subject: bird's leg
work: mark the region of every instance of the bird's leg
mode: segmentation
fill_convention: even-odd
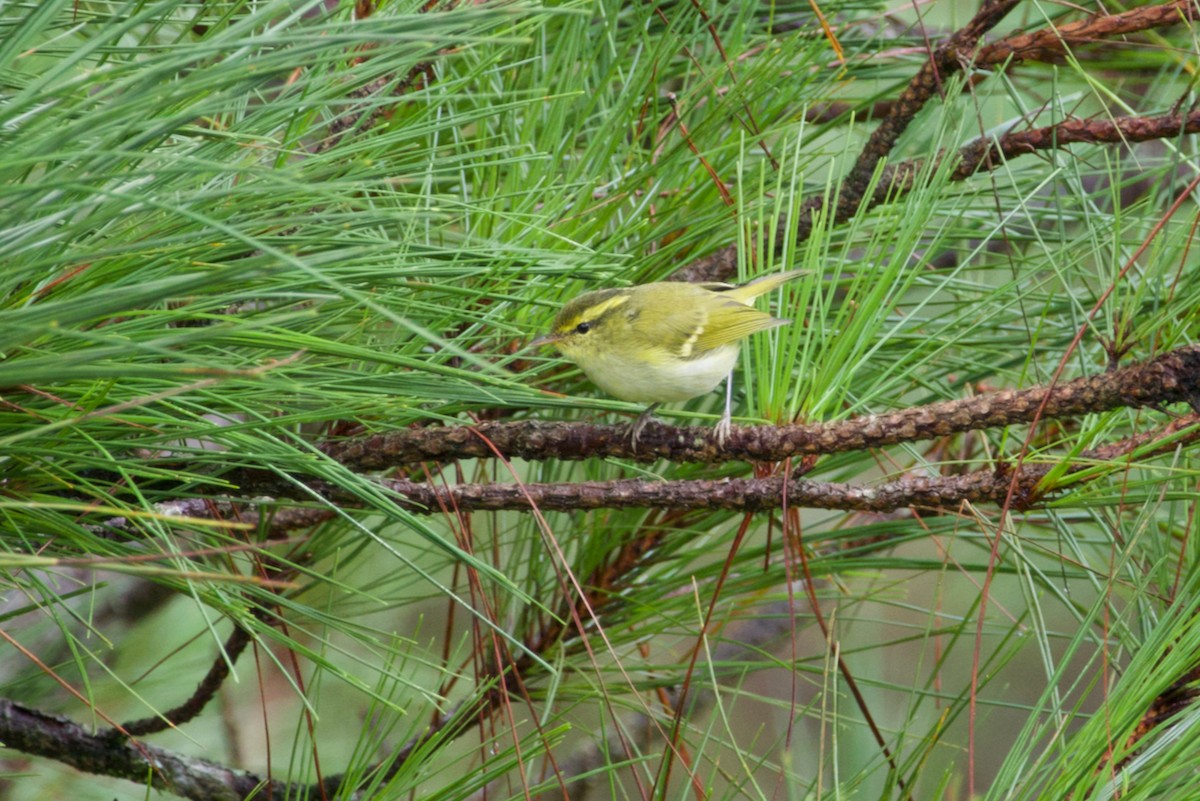
[[[638,438],[641,432],[652,417],[654,412],[662,403],[655,402],[649,405],[635,420],[629,427],[630,442],[632,451],[636,452],[636,446]]]
[[[724,412],[722,417],[715,427],[714,433],[718,446],[722,447],[731,430],[732,424],[732,390],[733,372],[732,369],[726,378],[726,392]]]

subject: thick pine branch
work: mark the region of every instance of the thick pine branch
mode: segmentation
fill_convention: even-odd
[[[238,801],[252,797],[283,799],[283,793],[263,794],[261,779],[202,758],[190,757],[140,742],[95,733],[64,717],[44,713],[8,699],[0,699],[0,739],[8,749],[53,759],[87,773],[122,778],[141,783],[149,782],[158,789],[195,801]]]
[[[787,506],[849,511],[887,512],[910,507],[953,512],[962,502],[1004,504],[1011,484],[1011,469],[1004,465],[958,475],[903,478],[870,486],[783,478],[673,480],[637,479],[586,482],[461,484],[444,487],[403,479],[382,479],[380,484],[394,494],[397,505],[415,514],[436,514],[447,508],[462,512],[514,510],[568,511],[606,509],[648,508],[695,511],[710,510],[762,512]],[[1041,499],[1044,489],[1038,486],[1044,477],[1066,467],[1064,481],[1069,482],[1073,474],[1142,449],[1142,458],[1157,451],[1145,450],[1152,440],[1161,440],[1165,449],[1190,445],[1200,438],[1200,418],[1193,414],[1180,417],[1162,429],[1085,452],[1067,463],[1049,462],[1023,466],[1014,491],[1013,506],[1026,509]],[[361,506],[361,500],[325,482],[313,482],[308,488],[347,509]],[[110,530],[124,527],[120,519],[105,523]],[[246,510],[240,520],[255,520],[257,512]],[[1120,466],[1108,465],[1109,470],[1092,471],[1089,480]],[[273,506],[272,499],[260,502],[262,508]]]
[[[1183,401],[1200,408],[1200,346],[1186,346],[1146,362],[1054,385],[996,392],[837,422],[772,426],[734,427],[723,446],[718,446],[710,429],[650,423],[641,433],[636,449],[631,447],[626,427],[528,421],[489,423],[458,427],[410,429],[325,445],[326,455],[355,470],[379,470],[421,462],[502,456],[529,460],[594,458],[605,456],[648,462],[659,460],[710,463],[734,460],[774,462],[793,457],[853,451],[934,438],[969,431],[1112,410],[1117,408],[1155,406]]]
[[[254,791],[262,792],[263,779],[202,760],[183,757],[121,738],[114,732],[95,736],[65,718],[43,714],[14,702],[0,699],[0,739],[24,752],[52,757],[89,772],[139,780],[154,766],[154,785],[189,799],[239,799]],[[820,486],[846,504],[832,508],[854,508],[878,511],[903,507],[930,506],[946,507],[968,501],[1004,502],[1013,483],[1009,468],[957,476],[908,478],[871,488],[857,488],[797,480],[788,484],[788,501],[798,505],[806,492]],[[1070,482],[1072,474],[1105,463],[1118,470],[1136,454],[1141,459],[1200,439],[1200,413],[1183,416],[1160,430],[1145,433],[1080,454],[1063,477]],[[589,605],[597,610],[620,596],[615,590],[659,539],[657,533],[644,541],[631,541],[610,566],[599,569],[583,586],[591,587]],[[695,508],[714,508],[704,496],[749,499],[747,506],[725,508],[775,507],[783,494],[783,478],[740,481],[740,489],[722,496],[719,482],[683,482],[707,486],[692,495],[701,501]],[[389,774],[395,772],[416,749],[440,732],[459,732],[484,718],[478,705],[438,718],[436,725],[375,768]],[[1053,464],[1024,465],[1017,479],[1017,505],[1030,505],[1040,497],[1039,483],[1060,466]],[[345,777],[334,776],[315,786],[273,784],[265,798],[315,798],[338,790]],[[561,617],[552,620],[529,642],[540,651],[553,645],[562,629]],[[551,506],[536,484],[523,489],[497,486],[483,489],[521,490],[509,497],[538,500],[544,508]],[[462,509],[469,508],[469,493],[477,488],[456,487],[454,502]],[[501,702],[500,694],[487,695],[484,703],[494,710]],[[427,486],[393,487],[399,491],[431,491]],[[514,666],[525,672],[533,663],[526,657]]]
[[[401,480],[387,480],[384,485],[403,498],[403,506],[413,512],[435,513],[445,506],[463,511],[539,509],[543,511],[638,508],[756,512],[772,510],[785,506],[850,511],[888,512],[910,507],[952,512],[964,502],[1004,504],[1012,481],[1010,468],[1002,467],[953,476],[908,477],[875,485],[839,484],[778,476],[756,479],[669,481],[645,479],[557,484],[468,484],[443,488]],[[1017,481],[1012,504],[1015,508],[1026,509],[1041,499],[1040,480],[1063,465],[1055,462],[1023,467]],[[1128,440],[1100,452],[1086,452],[1072,462],[1066,476],[1127,453]],[[1161,433],[1172,448],[1200,440],[1200,418],[1190,414],[1180,421],[1193,429],[1178,437],[1180,420]]]

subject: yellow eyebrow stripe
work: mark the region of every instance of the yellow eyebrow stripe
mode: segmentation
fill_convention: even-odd
[[[599,318],[608,312],[628,302],[630,297],[628,294],[619,294],[605,300],[588,309],[587,320],[594,320]]]

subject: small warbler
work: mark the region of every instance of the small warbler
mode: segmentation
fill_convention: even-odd
[[[531,341],[530,347],[552,344],[604,392],[623,400],[651,404],[630,427],[631,443],[635,449],[638,436],[658,406],[665,402],[682,401],[712,391],[723,378],[727,379],[725,411],[715,430],[718,445],[723,443],[731,428],[732,372],[739,353],[738,341],[754,333],[789,323],[751,307],[752,300],[804,274],[798,270],[760,277],[744,284],[665,282],[588,292],[573,299],[557,314],[550,333]]]

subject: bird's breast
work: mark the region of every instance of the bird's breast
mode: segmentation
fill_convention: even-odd
[[[726,345],[686,359],[668,356],[657,352],[645,358],[621,352],[594,355],[586,366],[581,367],[590,380],[605,393],[626,401],[647,403],[683,401],[711,391],[733,370],[740,350],[736,345]]]

